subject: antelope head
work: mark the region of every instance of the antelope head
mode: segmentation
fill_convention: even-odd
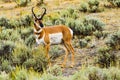
[[[37,31],[38,31],[45,26],[43,25],[42,20],[44,16],[46,13],[46,8],[41,8],[45,10],[44,11],[43,14],[39,17],[38,18],[34,12],[34,7],[32,7],[32,13],[34,20],[34,26]]]

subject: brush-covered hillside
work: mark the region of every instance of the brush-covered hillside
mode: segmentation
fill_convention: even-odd
[[[120,0],[0,0],[0,80],[120,80]],[[38,18],[43,14],[43,8],[46,8],[46,13],[42,20],[44,27],[49,27],[55,25],[65,25],[71,28],[74,33],[73,38],[71,42],[74,48],[75,52],[75,64],[73,68],[70,67],[71,61],[71,54],[69,53],[67,60],[66,67],[64,68],[61,67],[61,63],[63,63],[65,55],[64,49],[60,47],[62,45],[51,45],[49,53],[50,55],[51,67],[45,54],[45,50],[44,46],[40,45],[36,47],[36,44],[34,32],[34,21],[31,9],[34,7],[34,12]]]

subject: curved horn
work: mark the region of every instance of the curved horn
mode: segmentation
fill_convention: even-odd
[[[45,10],[44,11],[40,18],[38,19],[42,20],[42,19],[46,13],[46,8],[41,8]]]
[[[33,9],[35,8],[33,6],[32,8],[32,13],[35,18],[38,19],[35,14]]]

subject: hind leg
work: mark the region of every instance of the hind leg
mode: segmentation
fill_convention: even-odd
[[[68,51],[72,53],[72,57],[71,58],[72,62],[71,67],[73,67],[75,63],[74,62],[74,54],[75,56],[74,50],[71,43],[69,42],[71,41],[65,43],[67,47],[68,50],[70,50]]]

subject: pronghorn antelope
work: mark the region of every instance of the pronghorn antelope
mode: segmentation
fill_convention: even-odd
[[[43,22],[42,24],[42,19],[43,17],[46,13],[46,8],[42,8],[44,9],[43,15],[42,13],[41,17],[38,18],[35,14],[33,8],[34,10],[34,6],[32,9],[32,13],[34,18],[34,33],[36,37],[36,41],[38,45],[41,44],[43,44],[45,46],[46,54],[46,55],[49,60],[49,54],[48,54],[50,46],[51,45],[55,44],[59,44],[63,43],[65,47],[66,51],[65,57],[64,58],[64,62],[62,63],[62,67],[65,67],[68,55],[68,52],[71,52],[72,54],[71,61],[72,59],[71,67],[75,66],[74,65],[74,50],[71,44],[71,42],[73,35],[73,31],[68,27],[64,25],[60,25],[50,26],[44,27]],[[49,62],[50,64],[50,59]]]

